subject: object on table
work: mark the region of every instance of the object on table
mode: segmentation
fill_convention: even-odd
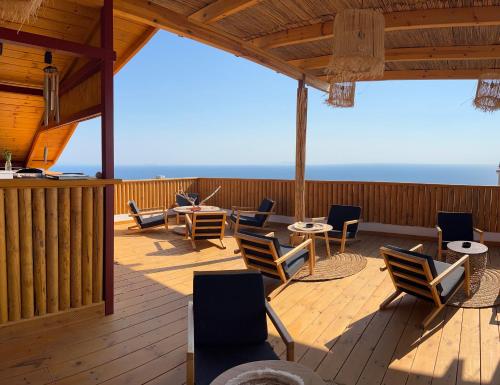
[[[82,173],[60,173],[58,174],[48,174],[47,173],[46,178],[57,180],[86,180],[91,178],[86,174]]]
[[[328,241],[335,241],[340,243],[340,252],[343,253],[347,242],[355,241],[361,216],[361,207],[357,206],[343,205],[332,205],[330,208],[328,217],[313,218],[313,221],[317,222],[326,220],[326,223],[332,226],[332,230],[328,232]],[[324,235],[318,234],[318,237],[324,237]]]
[[[438,249],[437,256],[439,260],[443,260],[442,252],[448,250],[448,243],[456,241],[474,241],[474,232],[478,233],[479,237],[479,243],[484,244],[484,235],[483,231],[473,226],[473,215],[469,212],[438,212],[437,219],[437,224],[436,228],[438,232]]]
[[[296,247],[281,245],[277,237],[272,233],[265,235],[253,233],[245,230],[241,230],[233,235],[236,240],[247,268],[260,271],[267,276],[281,281],[281,285],[266,296],[270,300],[280,293],[291,281],[305,263],[309,263],[309,270],[311,274],[313,273],[314,263],[312,244],[312,240],[308,239]],[[257,248],[262,249],[257,252],[253,249]],[[270,262],[268,263],[262,262],[262,259]]]
[[[193,282],[193,301],[188,303],[187,379],[187,385],[208,385],[218,376],[227,370],[244,363],[265,360],[280,360],[268,341],[267,315],[278,331],[287,349],[287,360],[294,361],[294,343],[288,332],[264,297],[264,288],[262,275],[258,272],[249,270],[234,270],[232,271],[217,271],[195,272]]]
[[[129,230],[137,230],[142,231],[148,229],[154,228],[160,226],[164,226],[167,231],[168,229],[168,220],[169,216],[175,216],[175,213],[170,213],[165,207],[149,208],[143,209],[139,209],[136,202],[133,200],[128,201],[129,209],[129,217],[133,218],[135,225],[128,227]]]
[[[0,170],[0,179],[13,179],[14,177],[14,172],[12,171],[8,171]]]
[[[456,263],[452,264],[436,261],[430,256],[420,253],[424,246],[418,245],[409,250],[393,246],[386,246],[379,249],[395,287],[396,291],[380,304],[382,310],[403,292],[431,302],[435,306],[431,313],[424,320],[421,326],[425,329],[444,307],[451,298],[460,288],[464,288],[468,298],[470,294],[470,278],[469,255],[462,256]]]
[[[268,198],[264,198],[257,210],[253,210],[251,207],[232,206],[232,211],[230,217],[230,224],[232,228],[234,224],[234,231],[238,232],[240,227],[254,229],[263,229],[266,225],[271,215],[275,213],[273,211],[276,204],[274,200]]]
[[[226,218],[226,211],[212,212],[200,212],[195,210],[192,216],[186,214],[186,239],[190,239],[193,249],[197,250],[196,241],[200,240],[219,239],[222,248],[225,249],[226,247],[223,242],[225,230],[225,226],[227,225]]]
[[[43,178],[44,176],[44,170],[37,168],[24,168],[17,170],[14,175],[14,178],[27,178],[32,179]]]

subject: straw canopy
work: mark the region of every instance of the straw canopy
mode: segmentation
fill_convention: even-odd
[[[370,80],[379,79],[383,77],[384,73],[384,34],[385,20],[383,14],[377,11],[366,9],[348,9],[338,13],[335,17],[333,27],[333,54],[327,70],[329,77],[334,80],[343,82],[347,81]]]
[[[354,107],[355,90],[356,82],[342,82],[340,83],[332,83],[330,86],[328,97],[325,101],[326,104],[332,107],[345,108]]]
[[[0,19],[5,21],[19,23],[23,24],[35,16],[42,4],[43,0],[0,0]]]
[[[492,112],[500,109],[500,76],[497,74],[484,74],[478,81],[476,95],[473,101],[473,105],[478,109],[487,112]]]

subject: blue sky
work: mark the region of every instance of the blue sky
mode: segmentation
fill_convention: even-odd
[[[162,165],[237,164],[289,164],[295,161],[295,113],[296,81],[246,60],[190,40],[160,31],[149,43],[115,78],[115,160],[118,165],[158,164]],[[351,109],[332,109],[324,104],[324,94],[313,89],[309,90],[307,164],[371,163],[496,164],[500,159],[500,115],[477,112],[471,105],[476,81],[391,81],[387,82],[366,82],[357,84],[356,105]],[[80,124],[59,161],[59,165],[100,164],[100,122],[96,119]]]

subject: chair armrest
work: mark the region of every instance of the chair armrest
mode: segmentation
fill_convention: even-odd
[[[194,348],[194,327],[193,306],[193,302],[189,300],[188,304],[187,329],[187,352],[186,359],[187,357],[186,364],[186,385],[194,385],[194,353],[195,355]]]
[[[307,240],[301,243],[295,247],[295,248],[276,260],[274,261],[277,265],[281,264],[298,252],[303,249],[309,247],[312,242],[312,240],[311,239],[307,239]]]
[[[294,361],[294,342],[291,336],[286,328],[279,318],[270,304],[266,301],[265,303],[266,307],[266,312],[271,321],[277,330],[279,334],[286,346],[287,352],[287,361]]]
[[[445,278],[460,266],[466,264],[468,264],[469,260],[469,255],[464,255],[464,256],[454,263],[444,271],[435,278],[428,284],[431,286],[435,286],[438,284]]]
[[[477,228],[473,228],[473,231],[479,234],[480,242],[480,243],[484,244],[484,231]]]
[[[315,218],[311,218],[311,221],[315,223],[323,223],[327,221],[327,217],[313,217]]]
[[[264,212],[252,210],[242,210],[237,212],[239,213],[237,214],[254,214],[271,215],[276,213],[274,212]]]
[[[264,235],[270,237],[275,237],[275,232],[270,232],[266,234]]]
[[[423,250],[423,244],[419,244],[415,246],[408,251],[417,252],[422,252]]]
[[[231,206],[231,210],[235,211],[238,210],[249,210],[253,209],[253,207],[245,206]]]
[[[438,238],[441,239],[442,242],[442,229],[438,226],[436,226],[436,229],[438,234]]]
[[[346,238],[347,234],[347,230],[348,226],[354,224],[359,223],[359,219],[357,219],[353,220],[345,221],[343,225],[342,237],[345,238]]]

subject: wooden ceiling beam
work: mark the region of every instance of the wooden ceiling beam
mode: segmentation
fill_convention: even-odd
[[[212,3],[202,8],[189,16],[187,20],[200,22],[205,23],[213,23],[248,8],[252,7],[260,2],[262,0],[217,0]]]
[[[14,93],[26,95],[37,96],[43,97],[43,91],[42,89],[26,87],[18,86],[2,83],[0,83],[0,92]]]
[[[391,62],[425,61],[454,60],[479,60],[500,59],[500,45],[482,45],[480,46],[460,46],[438,47],[399,48],[386,49],[385,54],[385,62]],[[324,68],[327,67],[332,55],[325,55],[316,57],[293,60],[288,61],[288,63],[307,70]]]
[[[114,72],[115,74],[123,68],[129,61],[131,59],[147,44],[156,33],[158,29],[154,27],[148,27],[144,33],[138,37],[136,41],[127,49],[127,51],[122,54],[120,58],[118,58],[114,65]]]
[[[229,34],[219,31],[208,25],[194,21],[190,21],[187,17],[174,12],[161,6],[146,0],[114,0],[114,11],[117,16],[130,20],[149,25],[153,27],[163,29],[182,36],[187,37],[252,61],[272,69],[297,80],[304,78],[307,84],[311,86],[324,91],[328,91],[328,84],[324,81],[317,78],[316,76],[289,64],[285,61],[270,53],[256,47],[252,44],[241,40]]]
[[[410,11],[393,12],[384,14],[385,18],[385,32],[396,31],[437,28],[480,26],[500,25],[500,6],[489,6],[487,7],[445,8]],[[328,22],[320,23],[281,31],[250,40],[254,44],[260,48],[267,49],[325,39],[332,38],[333,34],[333,20]]]
[[[482,75],[486,73],[493,73],[500,74],[500,68],[494,68],[492,69],[478,69],[436,70],[405,70],[385,71],[383,79],[374,80],[374,81],[391,80],[473,80],[477,79]],[[326,76],[319,77],[326,80]]]

